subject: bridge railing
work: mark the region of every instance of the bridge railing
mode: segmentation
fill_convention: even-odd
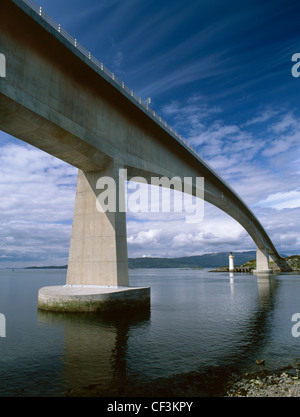
[[[74,46],[84,55],[100,69],[104,73],[109,76],[112,81],[116,84],[120,86],[126,93],[134,99],[150,114],[154,117],[157,123],[161,125],[173,135],[179,141],[187,147],[196,157],[202,161],[214,172],[219,176],[210,164],[207,163],[195,150],[183,137],[179,134],[150,107],[149,108],[148,102],[144,101],[138,96],[129,88],[112,72],[107,68],[84,47],[71,35],[65,30],[55,21],[40,7],[32,0],[21,0],[25,3],[35,12],[48,23],[57,31],[68,41]]]

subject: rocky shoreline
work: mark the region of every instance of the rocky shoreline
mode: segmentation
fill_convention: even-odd
[[[291,365],[285,368],[275,372],[271,372],[264,369],[258,372],[247,373],[241,376],[233,375],[226,388],[224,397],[300,397],[300,364],[297,362],[296,367]]]

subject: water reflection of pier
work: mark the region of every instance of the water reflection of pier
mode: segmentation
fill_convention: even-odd
[[[276,279],[276,274],[272,274],[256,275],[249,274],[250,282],[257,284],[257,296],[252,300],[253,308],[249,315],[243,315],[241,326],[246,337],[245,342],[239,351],[240,355],[240,361],[241,367],[243,362],[243,355],[245,360],[244,365],[244,371],[257,371],[257,365],[256,360],[261,359],[259,355],[264,354],[264,349],[271,337],[272,327],[268,324],[272,318],[272,314],[276,307],[275,304],[277,299],[276,295],[279,289],[280,282]],[[232,273],[229,274],[229,276],[231,299],[238,302],[239,292],[237,289],[240,282],[248,278],[244,275]]]
[[[139,312],[133,317],[105,317],[94,314],[66,314],[54,313],[38,310],[38,321],[64,327],[64,344],[62,353],[63,367],[63,378],[62,383],[66,388],[65,396],[122,396],[124,388],[120,381],[126,382],[127,374],[126,358],[127,342],[131,327],[138,325],[139,327],[148,326],[150,314],[149,312]]]
[[[258,294],[261,301],[268,301],[268,299],[271,295],[272,292],[276,290],[278,282],[277,281],[273,279],[275,275],[267,273],[266,274],[262,274],[255,276],[252,277],[257,280]],[[234,293],[234,289],[235,281],[236,276],[234,272],[230,272],[229,274],[230,282],[231,294],[233,297]]]

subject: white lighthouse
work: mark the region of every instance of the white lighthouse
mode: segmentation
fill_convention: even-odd
[[[233,256],[232,252],[230,252],[229,257],[229,272],[234,272],[234,254]]]

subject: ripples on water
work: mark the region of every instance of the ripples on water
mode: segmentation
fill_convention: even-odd
[[[151,286],[151,312],[139,313],[129,317],[123,314],[100,316],[96,314],[62,314],[37,311],[37,291],[43,286],[65,284],[66,270],[0,270],[0,312],[6,316],[6,338],[0,338],[0,396],[205,396],[219,395],[224,381],[232,371],[242,372],[256,368],[255,360],[264,358],[267,369],[280,368],[300,358],[300,339],[292,336],[292,314],[299,312],[300,276],[296,274],[277,275],[261,279],[249,274],[236,274],[231,279],[228,273],[213,273],[206,270],[154,269],[130,270],[130,285]]]

